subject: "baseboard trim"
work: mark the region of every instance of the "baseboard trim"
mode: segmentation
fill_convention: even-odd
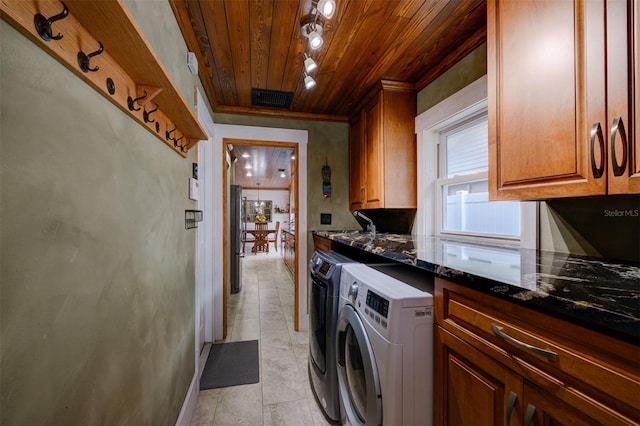
[[[198,399],[200,379],[201,376],[212,345],[211,343],[205,343],[200,354],[198,364],[198,371],[195,372],[190,385],[178,418],[176,422],[176,426],[189,426],[193,417]]]
[[[198,397],[199,389],[199,372],[195,371],[192,380],[180,413],[176,422],[176,426],[189,426],[195,410]]]

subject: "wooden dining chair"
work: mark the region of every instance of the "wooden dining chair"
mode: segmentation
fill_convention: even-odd
[[[268,239],[268,243],[269,243],[273,242],[274,244],[275,251],[277,252],[278,242],[278,235],[280,223],[279,221],[276,221],[275,230],[275,234],[274,232],[273,237],[269,236]]]
[[[268,237],[268,223],[264,222],[255,222],[255,231],[264,231],[259,233],[257,232],[255,233],[254,246],[252,250],[253,253],[262,252],[268,252],[269,248]]]

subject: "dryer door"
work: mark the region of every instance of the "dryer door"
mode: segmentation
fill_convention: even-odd
[[[340,398],[349,421],[353,425],[382,425],[382,400],[380,383],[373,351],[365,330],[364,325],[358,314],[351,305],[345,305],[340,311],[337,326],[337,340],[336,349],[338,377]]]

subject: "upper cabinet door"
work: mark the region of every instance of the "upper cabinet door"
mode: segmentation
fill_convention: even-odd
[[[384,124],[382,118],[382,96],[378,95],[370,105],[365,108],[364,116],[365,118],[365,153],[365,201],[367,208],[379,208],[383,207],[382,203],[384,199],[384,188],[383,181],[385,171],[383,161],[383,128]]]
[[[640,145],[638,141],[638,74],[638,57],[637,50],[640,43],[639,25],[640,13],[637,0],[632,1],[620,0],[608,0],[607,5],[607,129],[606,140],[609,151],[609,194],[640,193],[640,162],[638,156]]]
[[[349,197],[351,210],[359,210],[363,208],[364,200],[364,185],[363,170],[364,166],[363,159],[364,151],[363,146],[364,140],[362,119],[360,115],[350,123],[349,132]]]
[[[606,108],[605,5],[603,0],[573,1],[539,0],[532,1],[488,0],[487,46],[488,50],[489,162],[490,198],[495,200],[551,198],[602,194],[606,193],[607,125]],[[594,129],[593,144],[590,136]],[[601,177],[595,176],[604,169]]]

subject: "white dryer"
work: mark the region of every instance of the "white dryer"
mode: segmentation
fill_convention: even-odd
[[[339,311],[336,335],[336,352],[339,388],[341,403],[351,425],[433,425],[433,296],[363,264],[343,265],[341,280]]]

